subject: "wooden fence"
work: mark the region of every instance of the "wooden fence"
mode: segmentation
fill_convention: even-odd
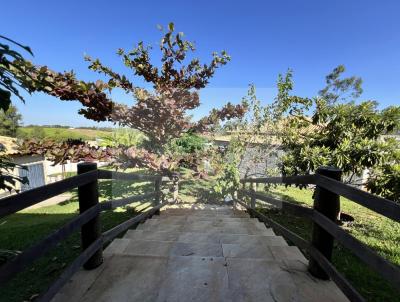
[[[0,200],[0,218],[17,212],[37,203],[75,188],[78,188],[79,209],[80,214],[53,233],[49,235],[0,267],[0,285],[9,280],[51,249],[75,231],[81,229],[82,253],[65,269],[61,275],[36,301],[50,301],[59,290],[70,278],[73,274],[83,266],[86,269],[94,269],[103,263],[102,253],[104,244],[110,241],[123,232],[159,212],[161,208],[169,203],[162,198],[161,184],[168,180],[156,175],[141,175],[133,173],[125,173],[102,170],[98,170],[96,163],[79,163],[78,168],[78,175],[73,177],[17,194]],[[131,181],[139,181],[154,182],[154,191],[141,195],[118,199],[99,203],[98,179],[113,179]],[[138,215],[101,234],[100,221],[100,212],[129,204],[133,202],[153,198],[153,207],[149,210]],[[177,196],[177,179],[174,179],[173,194],[175,202]]]
[[[345,184],[341,182],[342,171],[334,168],[322,167],[317,170],[316,175],[309,175],[289,177],[251,178],[240,180],[244,188],[238,192],[240,196],[250,196],[250,206],[241,200],[236,201],[246,208],[251,214],[270,226],[294,244],[307,251],[310,257],[309,264],[309,272],[316,277],[323,279],[331,278],[351,301],[366,301],[336,269],[331,262],[334,240],[338,242],[351,251],[360,259],[400,290],[400,268],[382,257],[366,245],[342,229],[336,224],[340,210],[340,196],[344,197],[395,221],[400,222],[400,205],[394,202],[368,193]],[[308,208],[255,192],[257,183],[270,184],[280,184],[315,185],[314,202],[313,208]],[[255,200],[261,200],[292,214],[309,218],[313,221],[313,230],[311,242],[305,240],[275,221],[255,210]],[[250,190],[246,190],[246,182],[251,184]]]

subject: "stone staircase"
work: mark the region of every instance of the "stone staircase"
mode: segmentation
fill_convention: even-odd
[[[251,218],[245,213],[229,207],[197,206],[192,208],[169,207],[156,216],[139,225],[136,230],[129,230],[122,238],[114,240],[104,252],[104,264],[92,271],[79,271],[55,297],[53,301],[199,301],[321,301],[328,302],[349,301],[332,281],[322,281],[314,278],[307,273],[307,261],[298,248],[287,244],[285,240],[257,220]]]

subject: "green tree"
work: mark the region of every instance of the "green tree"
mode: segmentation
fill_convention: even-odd
[[[273,148],[274,138],[269,134],[272,122],[271,111],[271,106],[262,106],[261,101],[257,98],[255,85],[250,85],[247,94],[242,100],[242,106],[247,108],[246,114],[239,118],[232,121],[226,126],[230,131],[230,140],[229,144],[224,152],[216,153],[213,163],[217,171],[217,176],[216,183],[214,187],[215,192],[224,197],[229,194],[232,195],[236,191],[240,184],[240,179],[239,166],[244,163],[246,168],[244,177],[254,176],[257,164],[261,160],[275,155],[275,149]],[[263,171],[270,174],[273,171]]]
[[[193,133],[184,133],[181,137],[174,139],[170,141],[167,147],[169,152],[171,153],[182,154],[193,154],[197,152],[203,151],[205,149],[205,145],[208,141],[206,139],[200,136]]]
[[[321,165],[331,165],[341,168],[348,177],[346,181],[353,182],[354,175],[359,175],[368,168],[371,172],[381,170],[384,165],[391,165],[398,164],[398,160],[395,154],[399,148],[399,143],[393,138],[385,135],[392,133],[400,125],[400,106],[393,106],[380,110],[376,101],[365,101],[357,102],[362,91],[361,86],[361,79],[356,77],[340,78],[345,70],[343,66],[340,66],[325,78],[327,85],[317,97],[311,98],[298,97],[290,94],[293,88],[292,75],[290,71],[283,77],[279,77],[278,84],[278,94],[274,107],[276,121],[284,125],[280,132],[283,148],[286,153],[282,158],[282,174],[291,175],[313,173]],[[382,189],[373,191],[383,195],[387,190]],[[389,181],[385,183],[389,186],[395,182]],[[384,169],[385,173],[390,173],[389,169]],[[391,191],[394,188],[387,188]]]
[[[8,109],[5,111],[2,109],[0,109],[0,135],[7,136],[16,137],[17,133],[17,131],[20,125],[22,120],[22,116],[18,113],[18,109],[14,106],[10,105]]]
[[[120,128],[115,130],[108,135],[101,138],[102,140],[100,144],[101,146],[118,147],[124,146],[125,147],[140,147],[146,139],[145,135],[139,131],[134,129],[126,128]]]

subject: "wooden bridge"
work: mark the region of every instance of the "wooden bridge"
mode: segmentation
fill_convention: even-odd
[[[352,251],[369,266],[400,288],[400,268],[387,261],[339,227],[336,222],[340,207],[339,194],[396,221],[400,221],[400,206],[395,203],[348,186],[340,181],[341,173],[338,169],[320,168],[316,175],[309,175],[293,177],[242,179],[243,186],[232,206],[194,205],[177,204],[177,183],[175,178],[172,188],[172,199],[166,201],[161,190],[163,181],[161,176],[139,175],[98,170],[95,164],[86,163],[78,165],[78,176],[0,200],[0,218],[78,186],[80,215],[58,230],[0,267],[0,282],[4,282],[26,267],[76,230],[81,230],[82,252],[36,301],[261,301],[364,301],[364,299],[335,268],[331,262],[334,239]],[[256,183],[311,184],[316,185],[314,209],[307,208],[260,194],[256,192]],[[154,181],[155,190],[147,194],[99,203],[97,183],[99,179],[112,179]],[[281,225],[256,211],[255,200],[269,203],[285,212],[308,217],[314,221],[312,241],[307,242]],[[99,212],[122,206],[145,198],[154,198],[154,206],[149,210],[101,234]],[[102,247],[111,242],[104,251]],[[303,253],[307,254],[310,260],[306,259]]]

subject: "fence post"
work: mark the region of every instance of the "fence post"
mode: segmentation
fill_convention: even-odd
[[[253,193],[255,193],[257,190],[257,184],[252,182],[251,185],[251,207],[254,211],[255,209],[256,199]]]
[[[314,210],[324,215],[335,223],[340,212],[340,196],[323,188],[316,186],[314,198]],[[318,250],[331,262],[334,241],[334,237],[327,232],[317,224],[314,221],[313,226],[313,230],[311,244]],[[340,181],[341,180],[342,172],[341,170],[333,167],[320,167],[315,173],[321,175]],[[326,280],[330,278],[314,259],[310,256],[309,266],[309,270],[311,274],[318,278]]]
[[[172,190],[173,196],[173,200],[175,203],[178,199],[179,187],[179,176],[178,174],[174,174],[173,177],[173,186]]]
[[[96,180],[87,184],[78,187],[79,209],[81,214],[93,206],[97,205],[99,203],[98,194],[98,183],[97,178]],[[100,216],[97,215],[81,227],[81,237],[82,247],[84,251],[88,247],[101,236]],[[89,270],[97,267],[103,262],[102,249],[101,247],[83,266],[84,268]],[[97,170],[97,164],[90,162],[86,162],[80,163],[77,166],[78,175],[90,171]]]
[[[161,190],[162,180],[162,176],[161,176],[155,180],[154,187],[155,193],[154,202],[154,206],[156,206],[160,204],[161,200]],[[153,214],[157,215],[160,215],[160,210],[158,210]]]

